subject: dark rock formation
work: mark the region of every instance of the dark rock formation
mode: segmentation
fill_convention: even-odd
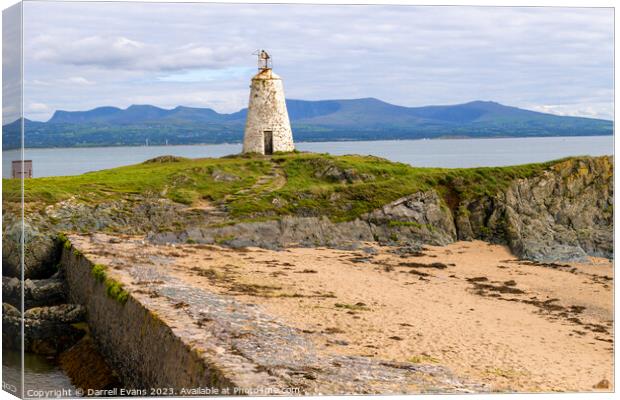
[[[39,279],[48,278],[58,271],[57,260],[59,259],[61,243],[57,240],[57,232],[64,231],[93,232],[105,229],[110,229],[120,233],[137,234],[169,228],[174,222],[182,220],[188,225],[197,224],[201,215],[187,211],[187,207],[165,199],[140,197],[135,199],[113,201],[92,206],[70,199],[46,208],[45,213],[30,213],[25,215],[24,274],[26,279]],[[20,277],[20,230],[21,224],[17,216],[6,213],[2,216],[4,225],[2,247],[3,276]]]
[[[33,320],[63,323],[72,323],[83,322],[85,317],[85,310],[81,305],[75,304],[63,304],[58,306],[36,307],[26,310],[24,314],[24,318]]]
[[[324,179],[331,182],[348,183],[367,181],[372,181],[376,179],[374,175],[368,174],[360,173],[353,168],[341,168],[332,160],[321,158],[316,158],[310,162],[315,165],[317,171],[315,174],[315,178]]]
[[[323,171],[314,175],[318,178],[325,179],[332,182],[347,183],[353,183],[357,182],[374,180],[376,178],[374,176],[367,174],[360,174],[354,169],[342,169],[334,165],[330,165]]]
[[[228,245],[232,247],[242,247],[255,246],[267,248],[280,248],[290,246],[310,247],[315,246],[326,246],[340,248],[348,248],[352,243],[377,240],[383,243],[415,243],[420,242],[437,245],[449,244],[456,239],[456,230],[449,210],[434,191],[416,193],[389,204],[360,219],[347,222],[335,223],[324,217],[295,217],[287,216],[277,220],[237,224],[215,228],[203,228],[197,227],[178,232],[150,233],[147,238],[156,243],[179,242],[187,242]]]
[[[396,242],[404,240],[408,241],[412,240],[435,245],[443,245],[453,242],[456,238],[456,228],[450,211],[435,191],[419,192],[393,202],[363,217],[371,226],[375,239],[382,242]]]
[[[242,223],[216,228],[192,228],[179,232],[152,233],[148,235],[148,239],[156,243],[187,242],[228,245],[232,247],[242,247],[255,246],[267,248],[280,248],[290,246],[298,246],[305,247],[320,246],[341,247],[354,242],[374,240],[371,228],[366,222],[359,220],[341,223],[335,223],[324,217],[283,217],[282,219],[262,222]]]
[[[507,239],[511,247],[522,257],[539,261],[548,260],[568,260],[584,258],[588,255],[612,258],[613,254],[613,165],[610,158],[603,157],[559,164],[550,172],[546,172],[541,176],[515,182],[506,193],[505,202],[507,226]]]
[[[26,309],[47,305],[56,305],[66,301],[66,289],[64,280],[56,276],[49,279],[34,280],[26,279],[24,282],[24,305]],[[16,307],[20,307],[21,301],[21,288],[20,279],[13,277],[2,277],[2,289],[3,301]]]
[[[75,304],[64,304],[59,306],[43,307],[38,307],[27,310],[24,314],[24,351],[47,355],[55,355],[60,353],[73,345],[84,335],[84,331],[73,326],[72,324],[85,321],[85,310],[82,306]],[[19,310],[7,303],[3,303],[3,315],[2,322],[3,346],[17,349],[21,347],[21,314]]]
[[[566,161],[554,165],[551,170],[531,178],[515,180],[507,190],[492,197],[483,197],[460,205],[455,219],[459,238],[464,240],[477,239],[507,243],[518,257],[539,261],[583,261],[588,255],[613,258],[613,162],[610,156]]]
[[[59,257],[59,250],[55,243],[54,235],[51,235],[49,231],[45,229],[47,224],[31,223],[27,220],[24,224],[24,273],[26,278],[38,279],[47,278],[56,272],[55,262]],[[20,277],[21,223],[17,220],[12,220],[8,218],[3,221],[5,225],[2,243],[2,256],[3,276]]]

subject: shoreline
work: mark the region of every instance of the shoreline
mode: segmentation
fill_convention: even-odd
[[[609,135],[583,135],[561,136],[550,135],[548,136],[515,136],[483,137],[442,137],[430,138],[408,139],[376,139],[354,140],[331,140],[309,141],[296,141],[297,144],[330,143],[349,143],[372,142],[407,142],[430,141],[442,141],[453,140],[457,141],[474,140],[502,140],[511,139],[515,140],[526,139],[573,138],[591,138],[614,137],[614,133]],[[242,145],[241,141],[237,142],[207,143],[183,144],[171,144],[167,145],[163,144],[145,145],[109,145],[87,146],[59,147],[25,147],[23,151],[34,150],[61,150],[84,149],[98,149],[121,148],[143,148],[190,147],[197,147],[220,146],[228,145],[233,146]],[[18,151],[22,148],[13,148],[11,149],[3,149],[2,152]]]

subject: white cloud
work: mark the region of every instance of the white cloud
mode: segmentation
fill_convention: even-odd
[[[253,50],[264,47],[272,52],[275,70],[283,77],[288,98],[321,99],[372,97],[407,106],[459,103],[479,99],[495,100],[504,104],[561,113],[612,118],[613,102],[613,10],[588,8],[342,6],[301,5],[85,3],[30,2],[26,4],[25,65],[29,101],[49,104],[51,109],[77,110],[104,105],[126,106],[132,100],[161,106],[198,105],[211,107],[221,112],[231,112],[245,105],[249,81],[255,65]],[[45,119],[51,115],[41,112],[30,116]],[[34,80],[50,84],[46,87],[34,84]],[[69,85],[66,79],[84,78]]]
[[[242,79],[251,74],[254,70],[254,68],[240,67],[228,67],[230,68],[216,69],[199,69],[163,75],[157,78],[159,81],[166,82],[209,82],[219,80]]]
[[[143,43],[122,37],[90,36],[66,42],[60,38],[47,35],[42,35],[33,39],[32,60],[63,64],[68,64],[80,66],[89,65],[98,65],[104,67],[128,65],[150,53]]]
[[[29,103],[26,108],[26,112],[39,113],[47,112],[51,111],[50,107],[47,105],[43,103],[38,103],[34,102],[36,103]]]
[[[613,115],[613,105],[606,103],[598,103],[594,104],[590,103],[591,104],[573,104],[551,105],[533,105],[523,107],[536,111],[558,115],[563,116],[573,116],[608,119],[610,115]]]
[[[70,77],[65,80],[64,81],[69,84],[78,85],[83,85],[88,86],[96,84],[96,82],[90,80],[80,76],[73,76],[75,77]]]
[[[16,120],[22,116],[21,104],[22,102],[22,88],[21,84],[22,72],[20,36],[21,28],[21,7],[16,5],[3,11],[2,18],[2,33],[3,37],[2,52],[2,100],[3,105],[2,122],[4,124],[10,123]]]
[[[120,69],[146,71],[169,71],[199,68],[221,68],[232,65],[240,56],[240,49],[234,46],[206,46],[195,43],[172,45],[167,46],[153,41],[149,43],[120,36],[91,36],[72,41],[67,41],[46,35],[42,35],[33,39],[33,60],[57,64],[98,67],[104,69]]]
[[[166,108],[173,108],[181,104],[186,106],[195,107],[213,108],[222,112],[233,112],[247,106],[248,94],[245,90],[232,91],[228,90],[219,91],[213,90],[206,91],[189,89],[182,92],[176,93],[143,94],[130,96],[123,105],[125,107],[132,104],[156,104],[161,107]]]
[[[16,106],[11,104],[12,105],[5,105],[3,104],[2,112],[3,116],[3,124],[11,123],[19,118],[21,113],[19,107]]]

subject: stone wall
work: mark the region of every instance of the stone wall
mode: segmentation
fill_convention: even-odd
[[[270,69],[266,69],[254,76],[252,80],[243,146],[243,152],[265,154],[264,139],[264,131],[271,131],[273,135],[273,152],[289,152],[294,150],[293,138],[286,106],[282,80]]]
[[[195,352],[174,333],[172,329],[130,295],[126,303],[122,303],[107,294],[105,285],[98,281],[91,272],[93,264],[78,252],[64,248],[62,256],[62,263],[65,270],[70,290],[69,294],[72,301],[82,304],[87,310],[87,321],[100,351],[108,362],[118,374],[126,387],[135,389],[213,387],[234,387],[233,383],[216,367]]]

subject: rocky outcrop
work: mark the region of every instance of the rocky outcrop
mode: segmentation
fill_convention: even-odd
[[[315,174],[315,177],[321,179],[325,179],[332,182],[345,183],[351,183],[369,181],[375,180],[375,176],[368,174],[361,174],[352,168],[347,169],[343,169],[339,167],[334,163],[329,160],[317,159],[313,161],[316,164],[320,164],[321,168],[319,168]]]
[[[351,246],[353,242],[375,240],[385,243],[419,243],[443,245],[459,240],[479,239],[491,242],[508,244],[518,257],[539,261],[585,261],[587,256],[613,257],[613,162],[611,157],[571,159],[554,165],[548,170],[536,176],[515,180],[504,190],[494,194],[460,199],[449,208],[443,198],[433,190],[419,192],[397,200],[354,221],[336,224],[326,218],[308,217],[286,217],[277,221],[238,224],[219,228],[195,228],[176,233],[154,233],[148,237],[155,242],[180,242],[215,243],[237,246],[281,247],[292,246],[329,246],[336,247]]]
[[[105,229],[121,233],[134,234],[171,227],[174,221],[181,221],[188,223],[196,222],[193,217],[198,217],[188,212],[187,207],[168,200],[155,197],[137,197],[126,199],[92,205],[87,204],[71,199],[59,203],[46,209],[44,220],[55,221],[53,228],[57,230],[69,230],[81,232],[91,232]]]
[[[66,300],[66,288],[65,281],[56,275],[49,279],[33,280],[27,278],[24,282],[24,305],[26,309],[46,305],[56,305],[62,303]],[[2,287],[3,301],[19,308],[22,300],[21,285],[19,279],[14,277],[2,277]]]
[[[342,223],[335,223],[324,217],[283,217],[282,219],[261,222],[243,223],[215,228],[192,228],[179,232],[152,233],[147,236],[148,240],[157,243],[192,243],[221,244],[233,247],[245,247],[254,246],[273,249],[294,246],[308,247],[319,246],[339,247],[348,246],[356,242],[373,240],[372,228],[365,222],[358,220]]]
[[[518,257],[539,261],[585,261],[588,256],[613,257],[613,162],[611,157],[571,159],[554,165],[551,169],[533,177],[514,180],[505,190],[494,194],[460,199],[450,209],[442,197],[434,190],[419,192],[397,200],[351,222],[334,223],[326,218],[308,217],[286,217],[277,221],[238,224],[219,228],[196,228],[183,231],[151,234],[148,239],[158,242],[188,242],[226,244],[234,247],[253,246],[272,248],[291,246],[318,246],[349,247],[357,241],[375,240],[388,244],[419,243],[443,245],[459,240],[481,239],[490,242],[508,244]]]
[[[55,268],[54,260],[58,260],[59,256],[59,251],[55,243],[54,235],[47,229],[47,223],[40,224],[27,221],[23,224],[24,232],[24,271],[25,277],[35,279],[46,278],[55,272]],[[2,262],[3,276],[20,277],[21,273],[20,255],[21,249],[21,239],[22,225],[17,218],[13,219],[4,214],[3,222],[5,226],[2,243]]]
[[[505,194],[505,204],[507,227],[506,237],[511,247],[522,257],[537,260],[564,260],[583,259],[588,255],[611,258],[613,254],[613,165],[611,158],[603,157],[594,159],[586,159],[575,162],[568,161],[555,166],[553,171],[549,171],[540,176],[515,182]]]
[[[76,343],[84,334],[83,330],[75,327],[74,324],[85,320],[85,309],[77,304],[66,304],[67,287],[59,267],[60,251],[62,247],[54,232],[45,229],[46,224],[37,225],[28,220],[24,225],[25,230],[24,245],[24,274],[26,278],[22,283],[21,278],[19,256],[21,248],[19,230],[21,224],[11,220],[10,215],[5,213],[4,222],[10,224],[3,238],[3,275],[2,282],[3,310],[2,321],[3,347],[6,348],[51,356],[56,356]]]
[[[38,354],[51,355],[56,355],[72,346],[84,335],[84,331],[71,325],[85,320],[85,310],[82,306],[75,304],[64,304],[59,306],[43,307],[37,307],[26,310],[23,317],[24,325],[24,351]],[[9,304],[3,303],[2,333],[3,347],[21,349],[21,311]]]
[[[56,233],[64,231],[93,232],[104,230],[110,230],[120,233],[133,234],[172,229],[175,223],[182,223],[182,225],[194,225],[202,222],[201,214],[171,201],[154,197],[138,197],[93,205],[82,203],[72,198],[47,207],[42,213],[26,213],[24,220],[24,278],[29,279],[37,279],[48,278],[57,271],[57,261],[60,256],[60,245]],[[20,277],[21,223],[17,215],[6,213],[3,216],[3,237],[2,246],[3,276]]]
[[[363,241],[377,241],[388,244],[423,243],[438,245],[443,245],[453,242],[456,237],[456,231],[450,211],[442,202],[435,191],[416,193],[391,203],[359,219],[347,222],[335,223],[325,217],[298,217],[286,216],[278,220],[237,224],[214,228],[206,228],[196,227],[177,232],[150,233],[146,238],[155,243],[187,243],[223,244],[233,247],[246,247],[253,246],[273,249],[294,246],[308,247],[321,246],[340,248],[350,248]]]
[[[450,211],[435,190],[425,192],[419,192],[393,202],[363,217],[370,225],[376,240],[383,242],[411,240],[434,245],[443,245],[453,242],[456,238],[456,228]]]
[[[613,257],[613,162],[611,157],[600,157],[569,160],[557,164],[540,175],[529,178],[515,180],[504,192],[460,204],[455,219],[459,239],[467,240],[476,238],[491,241],[507,243],[518,257],[539,261],[584,261],[587,256]]]

